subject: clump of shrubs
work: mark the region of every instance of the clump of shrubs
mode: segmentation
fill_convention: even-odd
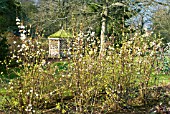
[[[149,102],[148,97],[150,84],[152,72],[154,72],[154,67],[157,56],[156,53],[161,46],[161,42],[159,41],[148,42],[146,37],[136,36],[128,41],[123,41],[121,48],[114,48],[114,46],[110,45],[105,56],[101,57],[94,57],[98,53],[94,51],[91,53],[83,55],[81,53],[82,51],[80,47],[76,50],[75,55],[72,59],[68,69],[64,75],[64,77],[69,77],[67,82],[69,82],[64,85],[71,91],[74,96],[72,100],[73,103],[71,108],[76,110],[67,110],[70,111],[75,111],[81,113],[101,113],[125,109],[129,108],[129,107],[137,104],[140,105],[145,105]]]
[[[148,103],[149,90],[152,72],[154,72],[154,67],[155,61],[157,57],[156,53],[161,45],[161,41],[156,41],[148,42],[147,38],[137,35],[130,39],[122,42],[122,46],[116,49],[114,45],[109,45],[103,56],[99,57],[98,51],[92,50],[90,46],[84,50],[83,46],[79,42],[75,41],[73,45],[72,56],[67,59],[64,63],[68,67],[60,71],[57,66],[51,67],[46,58],[47,52],[43,50],[40,43],[31,39],[23,41],[21,45],[15,46],[19,48],[17,50],[13,50],[11,60],[18,62],[17,71],[15,67],[13,71],[18,77],[17,78],[10,80],[10,82],[6,84],[6,92],[2,95],[7,98],[4,101],[3,110],[7,111],[11,111],[23,113],[47,113],[51,111],[58,113],[105,113],[112,112],[118,110],[122,110],[131,109],[133,105],[144,105]],[[95,47],[95,44],[92,46]]]

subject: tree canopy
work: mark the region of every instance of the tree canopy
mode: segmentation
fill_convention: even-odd
[[[1,0],[0,3],[0,33],[1,33],[8,30],[12,30],[16,27],[15,24],[16,15],[20,12],[20,7],[21,9],[20,3],[15,0]]]
[[[162,8],[160,9],[154,14],[153,23],[154,32],[158,34],[160,34],[163,39],[163,42],[166,43],[170,42],[170,37],[169,39],[170,33],[170,21],[169,23],[170,17],[170,10],[167,6],[167,8]]]

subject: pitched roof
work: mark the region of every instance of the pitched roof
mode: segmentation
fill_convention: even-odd
[[[65,30],[62,29],[49,36],[49,38],[72,38],[73,37],[71,33],[65,31]]]

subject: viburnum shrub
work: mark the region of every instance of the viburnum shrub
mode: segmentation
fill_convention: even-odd
[[[48,64],[46,61],[47,52],[45,51],[41,45],[41,43],[36,40],[29,39],[23,41],[19,43],[15,41],[13,42],[13,46],[16,48],[10,52],[12,56],[11,57],[8,64],[6,66],[7,70],[14,73],[16,76],[16,78],[12,79],[4,86],[6,90],[6,92],[2,95],[7,98],[3,101],[3,110],[8,112],[8,111],[24,113],[36,113],[38,109],[42,109],[46,107],[46,102],[51,100],[45,98],[50,94],[50,92],[54,90],[55,86],[55,81],[54,77],[55,71],[52,71],[57,68],[49,69]],[[10,65],[12,61],[16,62],[15,66],[10,66]]]
[[[11,70],[18,76],[15,78],[10,80],[10,82],[5,85],[7,91],[2,95],[6,98],[3,101],[3,109],[6,111],[25,113],[47,113],[51,111],[58,113],[104,113],[116,111],[116,110],[129,109],[130,106],[147,104],[151,98],[157,99],[159,93],[155,95],[151,94],[150,86],[151,76],[154,71],[154,66],[157,56],[156,52],[160,47],[162,43],[158,40],[148,41],[149,38],[140,35],[136,35],[128,40],[122,42],[122,46],[115,48],[115,46],[110,44],[101,58],[99,55],[98,44],[89,39],[87,43],[85,39],[77,39],[72,45],[71,54],[66,61],[63,61],[64,70],[59,70],[59,66],[52,65],[45,60],[47,52],[43,50],[40,42],[31,39],[23,41],[20,45],[14,42],[16,48],[12,53],[11,61],[16,61],[16,67],[12,68],[8,65],[5,67]]]
[[[110,45],[107,51],[106,49],[107,54],[101,58],[95,56],[98,52],[95,51],[95,46],[91,46],[85,50],[85,54],[82,54],[84,51],[83,45],[82,47],[79,42],[75,42],[76,49],[73,52],[72,57],[70,63],[66,72],[64,72],[63,77],[68,77],[67,82],[69,82],[64,85],[73,96],[73,98],[69,104],[65,102],[60,102],[62,106],[67,104],[67,108],[64,110],[72,113],[101,113],[113,111],[120,109],[126,109],[130,106],[135,105],[143,105],[149,102],[150,91],[149,87],[150,87],[151,76],[155,69],[154,65],[157,57],[156,53],[158,49],[159,49],[161,45],[161,41],[159,40],[148,41],[149,38],[139,35],[137,35],[127,41],[123,41],[121,48],[114,48],[114,46]],[[92,43],[88,45],[93,45]],[[59,109],[63,109],[60,107]]]

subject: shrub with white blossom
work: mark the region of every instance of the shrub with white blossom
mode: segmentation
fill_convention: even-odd
[[[155,62],[157,58],[157,49],[158,51],[162,43],[158,40],[148,42],[147,38],[139,35],[136,35],[135,37],[123,42],[121,48],[115,48],[115,46],[110,44],[107,49],[103,57],[99,57],[97,49],[98,44],[91,41],[84,48],[79,39],[73,43],[72,52],[72,56],[62,63],[63,67],[60,71],[59,66],[49,63],[46,59],[47,52],[43,48],[40,42],[31,39],[25,40],[20,44],[13,42],[17,50],[12,50],[12,56],[10,62],[14,61],[17,63],[13,71],[17,76],[16,78],[12,79],[4,86],[7,91],[3,93],[4,99],[2,108],[7,112],[12,111],[22,113],[47,113],[51,111],[58,113],[105,113],[127,109],[135,105],[145,105],[150,103],[150,99],[155,100],[159,99],[160,95],[159,92],[153,92],[154,90],[150,89],[151,76],[155,71]],[[11,69],[10,64],[5,67]],[[92,36],[93,41],[94,36]]]

